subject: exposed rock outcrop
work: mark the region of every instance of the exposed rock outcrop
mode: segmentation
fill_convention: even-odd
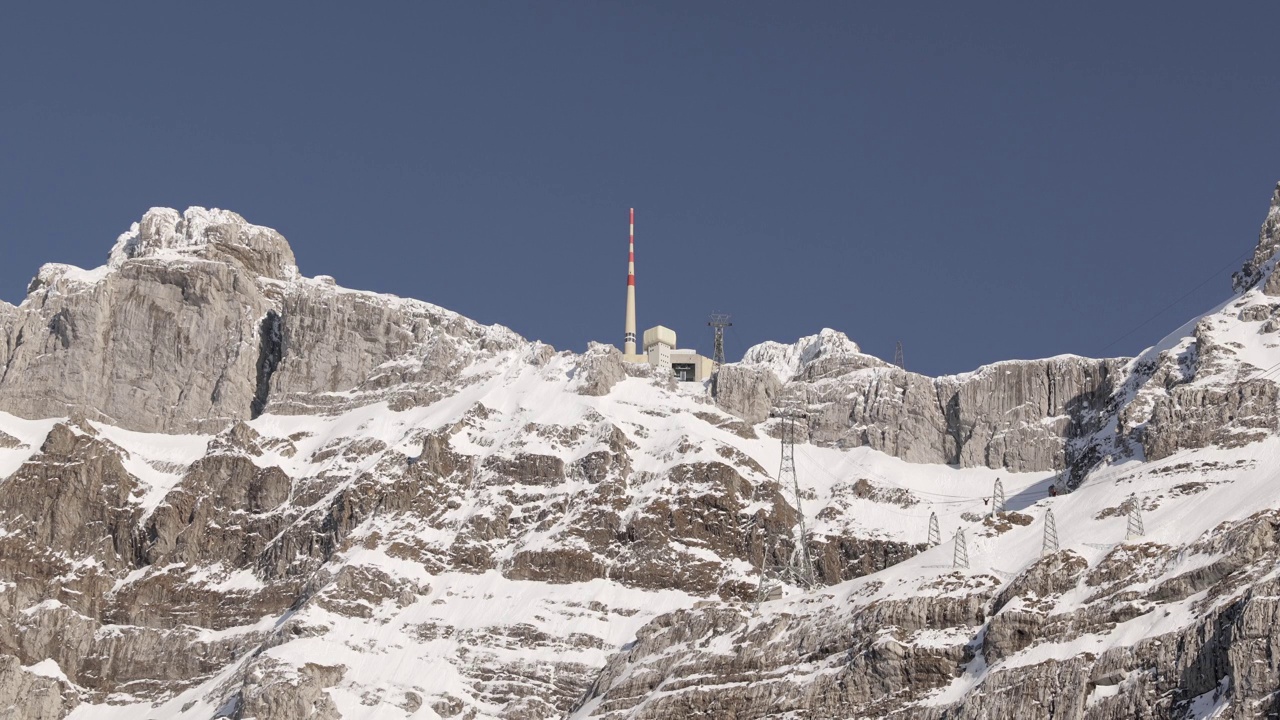
[[[63,265],[45,265],[40,271],[20,308],[0,307],[0,408],[25,417],[56,417],[76,412],[133,430],[216,432],[232,422],[261,414],[270,405],[275,413],[324,410],[383,400],[402,406],[440,398],[439,383],[456,380],[463,367],[477,355],[515,347],[523,341],[506,329],[483,326],[429,304],[339,288],[330,282],[300,278],[288,243],[276,231],[250,224],[233,212],[192,208],[182,213],[157,207],[118,240],[107,265],[91,272]]]
[[[635,643],[612,659],[570,717],[637,720],[700,715],[764,718],[790,713],[821,719],[872,716],[894,718],[1104,718],[1183,718],[1196,701],[1230,707],[1225,717],[1264,717],[1280,708],[1274,695],[1280,663],[1268,650],[1280,642],[1278,582],[1268,570],[1277,559],[1277,515],[1269,511],[1222,530],[1221,534],[1185,548],[1154,548],[1142,552],[1136,567],[1131,548],[1119,548],[1101,563],[1125,569],[1131,577],[1100,588],[1080,609],[1054,612],[1066,594],[1098,583],[1085,572],[1088,563],[1070,551],[1045,558],[1019,574],[999,592],[996,577],[955,573],[919,588],[920,596],[902,600],[814,599],[820,609],[772,613],[755,620],[738,608],[709,606],[659,617],[639,632]],[[1053,648],[1094,635],[1105,635],[1126,621],[1178,612],[1185,599],[1212,586],[1212,600],[1202,604],[1203,617],[1152,638],[1100,653],[1070,650],[1055,658]],[[1137,594],[1129,589],[1136,568],[1174,569],[1182,556],[1220,552],[1224,558],[1210,570],[1191,570]],[[1004,659],[1035,646],[1044,648],[1051,658],[1000,664]],[[951,701],[938,691],[968,682],[982,689]]]
[[[933,378],[905,371],[861,353],[839,333],[827,330],[821,335],[803,339],[790,349],[772,342],[750,350],[742,363],[728,365],[720,371],[718,406],[750,422],[761,422],[782,399],[802,403],[808,414],[808,437],[811,442],[845,448],[867,446],[912,462],[997,467],[1018,471],[1061,469],[1070,465],[1069,440],[1094,429],[1098,414],[1120,383],[1125,363],[1121,360],[1099,360],[1070,356],[1042,360],[1001,362],[964,375]],[[777,371],[792,374],[779,379]]]
[[[64,679],[53,675],[60,673],[52,661],[46,661],[40,668],[49,674],[41,674],[24,668],[15,656],[0,654],[0,718],[7,720],[58,720],[63,717],[78,704],[78,698]]]
[[[615,347],[598,343],[591,343],[586,353],[579,358],[575,373],[573,389],[580,394],[592,396],[606,395],[617,383],[625,378],[626,374],[621,353]]]

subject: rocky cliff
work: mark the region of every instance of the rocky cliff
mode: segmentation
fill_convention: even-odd
[[[1126,362],[1122,360],[1096,360],[1072,356],[998,363],[964,375],[932,378],[908,372],[860,352],[844,334],[825,329],[821,334],[802,339],[793,348],[770,343],[750,349],[742,362],[723,369],[717,390],[721,407],[751,423],[765,419],[780,397],[802,404],[809,411],[808,440],[820,445],[845,448],[866,446],[913,462],[979,466],[1025,471],[1062,469],[1071,464],[1068,443],[1088,431],[1091,414],[1113,394]]]
[[[1277,589],[1280,490],[1275,468],[1280,343],[1273,320],[1279,186],[1253,258],[1233,279],[1235,295],[1130,361],[1091,361],[1067,358],[986,368],[963,377],[915,380],[899,370],[856,357],[856,349],[833,333],[820,340],[838,340],[843,387],[825,396],[803,366],[749,356],[737,374],[766,376],[757,394],[835,397],[845,402],[815,424],[817,442],[864,444],[856,429],[865,423],[912,439],[907,450],[889,443],[885,450],[907,458],[921,440],[929,458],[979,442],[968,462],[1067,468],[1058,485],[1075,491],[1055,497],[1021,491],[1003,512],[961,513],[959,522],[948,520],[945,495],[933,500],[944,529],[942,544],[888,569],[822,591],[764,603],[758,610],[719,602],[659,617],[639,631],[636,641],[614,657],[570,715],[575,718],[735,717],[1050,718],[1259,718],[1280,715],[1275,689],[1280,683]],[[1011,432],[1030,444],[1013,463],[991,441]],[[977,422],[951,424],[974,402],[1019,416],[979,415]],[[728,408],[747,417],[753,410],[744,393],[721,398]],[[986,427],[953,446],[937,443],[958,427]],[[929,391],[938,389],[957,412],[933,411]],[[866,409],[885,395],[895,400],[869,424]]]
[[[102,268],[43,267],[20,306],[0,305],[0,718],[266,718],[1027,717],[1183,717],[1215,710],[1247,718],[1273,711],[1277,503],[1274,467],[1280,314],[1270,299],[1278,194],[1254,259],[1235,279],[1237,295],[1132,360],[1056,359],[1002,362],[962,375],[928,379],[868,356],[840,332],[754,347],[710,386],[682,383],[624,362],[612,347],[565,353],[426,303],[342,288],[330,278],[303,278],[282,236],[223,210],[153,210],[119,238]],[[799,497],[777,483],[779,406],[803,410]],[[811,591],[779,581],[801,544],[813,558],[819,586]],[[1060,548],[1040,554],[1048,509],[1056,513]],[[1008,499],[1003,513],[990,505],[997,482]],[[796,536],[797,507],[805,513],[810,534]],[[1125,541],[1133,512],[1146,527]],[[931,515],[943,542],[930,542]]]
[[[152,209],[115,243],[107,265],[90,272],[63,265],[45,265],[31,284],[25,302],[0,314],[5,339],[0,380],[0,408],[23,417],[41,418],[77,413],[127,429],[161,432],[213,432],[266,412],[304,412],[314,408],[352,407],[379,401],[403,404],[438,399],[441,384],[454,388],[462,368],[484,356],[515,348],[522,340],[504,328],[483,326],[430,304],[338,288],[330,278],[300,278],[290,246],[277,232],[250,224],[232,212],[192,208],[181,214],[169,209]]]

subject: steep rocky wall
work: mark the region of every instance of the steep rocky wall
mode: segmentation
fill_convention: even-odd
[[[269,304],[243,269],[226,263],[195,261],[188,267],[143,258],[130,261],[97,282],[84,282],[82,270],[45,266],[7,333],[10,353],[0,385],[0,409],[25,417],[56,417],[76,413],[141,430],[177,431],[215,428],[247,411],[253,394],[255,352],[254,319],[265,313]]]
[[[340,646],[344,620],[369,621],[374,629],[416,603],[409,636],[421,643],[462,634],[474,655],[455,659],[467,698],[439,695],[440,684],[422,681],[433,692],[373,699],[369,703],[411,707],[426,704],[458,714],[480,707],[537,720],[560,718],[598,669],[580,657],[611,647],[610,616],[639,609],[573,601],[558,610],[570,617],[599,616],[599,630],[556,637],[517,624],[471,629],[421,621],[434,576],[461,574],[550,587],[582,584],[588,598],[604,583],[651,593],[749,602],[758,592],[750,568],[783,566],[792,553],[795,512],[763,467],[732,446],[683,440],[662,448],[664,470],[637,472],[634,464],[654,462],[622,429],[590,411],[580,425],[544,426],[519,421],[518,407],[505,411],[478,405],[439,430],[405,428],[414,452],[365,436],[312,437],[311,431],[268,436],[241,422],[191,449],[199,457],[176,464],[148,459],[108,439],[115,431],[83,419],[54,423],[27,460],[1,484],[7,501],[0,505],[0,653],[27,667],[50,659],[75,687],[65,702],[161,702],[222,677],[202,692],[229,706],[291,718],[334,712],[326,690],[345,675],[337,662],[306,670],[281,662],[267,651],[278,645],[332,633]],[[852,525],[833,520],[809,542],[821,582],[832,583],[881,569],[919,552],[924,545],[856,533]],[[6,679],[0,667],[0,698],[7,682],[63,713],[53,685],[22,671]],[[401,572],[407,567],[433,579],[399,575],[350,561],[363,552],[384,553]],[[539,376],[543,370],[511,355],[501,375]],[[705,433],[730,420],[697,403]],[[124,435],[149,451],[166,446],[166,437]],[[525,448],[542,440],[567,449],[563,457]],[[520,648],[540,655],[537,664],[493,649]],[[567,398],[577,398],[572,381],[553,371]]]
[[[478,355],[513,348],[524,341],[506,329],[487,327],[425,303],[338,288],[330,281],[300,278],[289,245],[277,232],[249,224],[234,213],[193,208],[181,215],[170,209],[153,209],[115,244],[107,265],[90,272],[62,265],[44,265],[20,307],[0,306],[0,409],[28,418],[57,417],[76,413],[138,431],[213,432],[266,411],[295,412],[396,399],[401,403],[430,402],[441,395],[431,384],[453,379]],[[395,397],[338,398],[332,395],[359,389],[374,392],[393,389]]]
[[[767,364],[733,364],[721,369],[717,402],[722,408],[750,422],[760,422],[782,400],[800,400],[808,414],[808,439],[815,443],[845,448],[867,446],[912,462],[1001,467],[1016,471],[1058,470],[1069,465],[1068,441],[1089,429],[1124,375],[1124,361],[1067,356],[1042,360],[1001,362],[964,375],[932,378],[902,370],[873,359],[850,363],[851,354],[827,363],[820,354],[784,383]]]
[[[1151,544],[1118,547],[1093,567],[1070,550],[1047,556],[1006,582],[992,575],[943,573],[917,597],[867,602],[854,596],[818,611],[795,610],[753,617],[748,608],[716,605],[659,616],[639,632],[635,643],[614,657],[570,715],[575,720],[657,720],[670,717],[729,716],[742,720],[795,716],[825,720],[864,717],[964,720],[1034,718],[1112,720],[1188,717],[1193,702],[1210,698],[1204,706],[1225,705],[1225,718],[1268,717],[1279,708],[1274,691],[1280,679],[1280,661],[1272,650],[1280,645],[1280,582],[1271,571],[1278,556],[1280,517],[1273,510],[1255,515],[1184,549]],[[1199,614],[1179,628],[1100,653],[1069,650],[1071,641],[1107,634],[1126,621],[1181,612],[1185,602]],[[1135,593],[1129,586],[1136,579],[1158,578],[1182,556],[1205,553],[1219,559],[1210,566],[1176,574]],[[974,686],[949,701],[936,692],[975,672]],[[1060,610],[1065,597],[1084,588],[1091,595],[1082,607]],[[1041,646],[1050,659],[1002,661]]]

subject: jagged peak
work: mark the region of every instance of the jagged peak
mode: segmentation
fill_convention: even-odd
[[[89,270],[62,263],[45,263],[27,287],[27,293],[94,285],[133,259],[188,260],[193,258],[235,263],[262,278],[284,281],[295,281],[301,279],[293,253],[286,239],[273,229],[252,224],[236,213],[227,210],[190,207],[181,213],[171,208],[153,207],[117,239],[109,254],[107,264]]]
[[[1240,294],[1255,286],[1267,273],[1267,265],[1273,258],[1280,245],[1280,182],[1278,182],[1273,193],[1268,213],[1260,229],[1258,242],[1252,256],[1245,261],[1241,269],[1232,274],[1232,288],[1235,293]]]
[[[1260,229],[1258,244],[1253,257],[1254,264],[1260,266],[1272,257],[1280,246],[1280,181],[1274,189],[1268,213]]]
[[[172,208],[154,207],[147,211],[139,222],[133,223],[130,230],[120,235],[110,253],[108,266],[115,269],[128,260],[137,258],[200,257],[236,260],[263,277],[286,280],[297,278],[299,274],[293,253],[286,239],[273,229],[252,224],[233,211],[192,206],[180,213]]]
[[[742,364],[767,366],[781,380],[788,380],[802,373],[807,366],[820,359],[865,357],[859,346],[844,333],[830,328],[824,328],[817,334],[801,337],[794,343],[790,344],[768,341],[753,346],[745,352]]]

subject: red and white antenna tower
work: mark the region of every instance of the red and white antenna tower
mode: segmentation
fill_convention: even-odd
[[[631,356],[636,354],[635,288],[634,233],[635,222],[634,217],[634,208],[630,208],[629,260],[627,282],[626,312],[624,336],[624,355]]]

